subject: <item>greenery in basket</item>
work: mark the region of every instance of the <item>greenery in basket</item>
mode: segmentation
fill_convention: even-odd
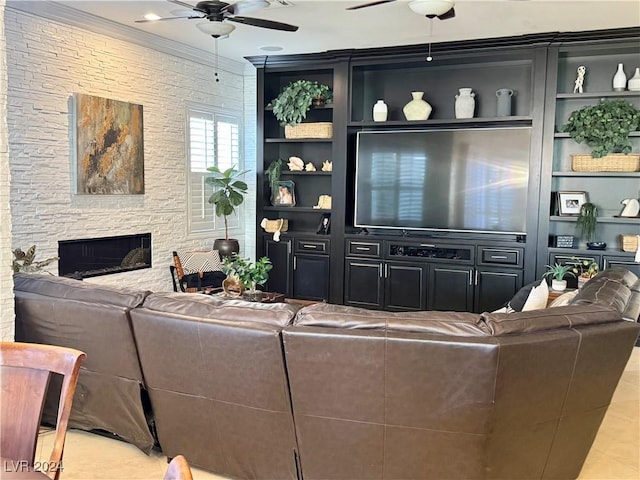
[[[546,264],[547,270],[543,275],[543,278],[550,277],[556,280],[563,280],[566,275],[570,276],[575,277],[575,275],[572,271],[572,265],[561,265],[556,263],[552,266]]]
[[[581,205],[578,218],[577,223],[580,228],[582,237],[586,239],[587,242],[592,242],[596,231],[598,210],[596,205],[590,202],[586,202]]]
[[[324,98],[325,102],[330,103],[332,100],[332,95],[329,87],[315,81],[303,80],[298,80],[291,83],[281,91],[277,98],[272,101],[273,113],[282,126],[293,126],[299,124],[305,118],[315,99],[319,97]]]
[[[238,278],[248,292],[252,293],[256,291],[257,285],[263,285],[268,279],[268,274],[272,267],[271,260],[267,257],[263,257],[254,262],[240,257],[236,253],[232,256],[224,258],[222,272],[229,276],[234,276]]]
[[[249,171],[247,170],[237,170],[234,166],[222,172],[217,166],[213,166],[206,169],[212,173],[212,176],[206,178],[206,183],[214,186],[214,191],[207,201],[215,206],[215,216],[224,216],[225,234],[225,239],[229,240],[227,217],[235,212],[235,208],[242,204],[248,188],[246,183],[237,178]]]
[[[591,154],[595,158],[599,158],[611,153],[629,153],[633,150],[629,138],[630,132],[637,131],[640,124],[640,111],[630,103],[621,99],[610,101],[602,99],[598,104],[583,107],[571,113],[566,124],[562,127],[562,131],[568,133],[578,143],[585,143],[593,149]]]

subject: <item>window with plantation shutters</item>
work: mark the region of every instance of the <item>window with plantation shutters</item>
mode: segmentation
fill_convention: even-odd
[[[223,112],[216,109],[198,108],[188,108],[187,124],[188,192],[189,223],[188,228],[188,234],[203,234],[224,229],[224,219],[214,216],[214,207],[207,202],[213,191],[211,186],[207,184],[205,180],[211,173],[207,171],[208,167],[217,166],[222,170],[235,166],[241,169],[240,144],[240,131],[241,119],[240,115],[233,112]],[[238,229],[241,223],[237,215],[232,215],[228,219],[230,229]],[[237,211],[241,214],[242,206]]]

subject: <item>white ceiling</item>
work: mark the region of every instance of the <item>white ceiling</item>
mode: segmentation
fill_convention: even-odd
[[[270,0],[271,6],[242,15],[299,25],[298,32],[284,32],[234,23],[236,29],[228,38],[218,40],[218,55],[239,61],[248,56],[320,52],[328,50],[402,45],[496,37],[558,31],[564,32],[640,26],[640,0],[584,0],[580,1],[512,0],[456,0],[456,18],[441,21],[437,19],[432,21],[410,11],[407,0],[403,0],[354,11],[346,11],[346,7],[363,3],[369,0],[286,0],[291,6],[278,5],[281,0]],[[120,24],[112,27],[122,30],[137,29],[211,53],[213,58],[214,40],[196,28],[199,19],[185,19],[147,23],[133,23],[148,13],[155,13],[163,17],[193,13],[173,3],[161,0],[110,0],[106,1],[68,0],[48,1],[47,9],[58,3]],[[265,46],[280,46],[282,50],[274,53],[261,50]],[[198,0],[182,0],[194,5]],[[92,18],[82,15],[89,24]],[[430,22],[433,30],[429,36]]]

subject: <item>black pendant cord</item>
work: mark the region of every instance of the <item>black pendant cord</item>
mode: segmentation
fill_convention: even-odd
[[[215,60],[214,73],[215,81],[217,82],[221,81],[219,80],[218,69],[218,39],[214,38],[214,48]]]

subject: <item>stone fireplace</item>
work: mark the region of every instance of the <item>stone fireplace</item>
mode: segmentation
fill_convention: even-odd
[[[76,278],[85,278],[111,274],[147,268],[151,268],[151,233],[86,239],[58,241],[59,275]]]

